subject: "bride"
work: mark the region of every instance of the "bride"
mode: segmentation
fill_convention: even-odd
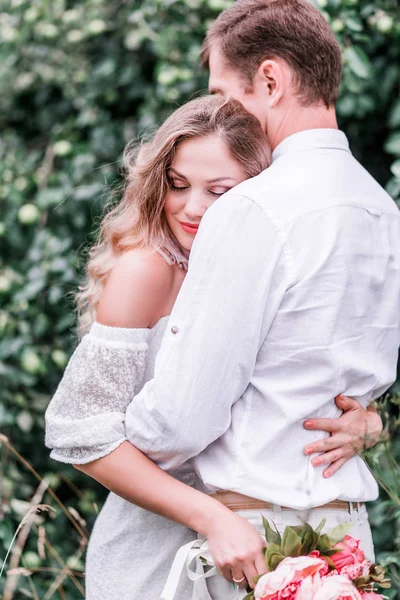
[[[185,278],[190,251],[204,213],[220,196],[241,182],[260,173],[270,162],[269,146],[257,120],[236,101],[214,96],[194,100],[175,111],[160,128],[151,141],[141,146],[138,155],[131,144],[124,153],[125,189],[122,201],[104,217],[99,241],[91,250],[86,283],[78,295],[81,332],[86,334],[74,353],[46,413],[46,445],[52,448],[51,456],[56,460],[73,464],[112,490],[96,521],[89,543],[86,567],[87,600],[159,598],[177,549],[195,538],[194,530],[208,538],[216,560],[233,546],[257,553],[257,572],[265,568],[260,550],[263,544],[261,537],[246,520],[210,496],[194,489],[196,476],[189,461],[168,475],[125,440],[124,414],[133,397],[153,375],[155,359],[177,295]],[[191,596],[191,583],[183,577],[176,597],[185,600]],[[362,426],[362,415],[356,412],[351,416],[356,432],[358,423]],[[134,476],[128,479],[123,473],[130,467]],[[343,431],[348,425],[347,417],[343,417]]]

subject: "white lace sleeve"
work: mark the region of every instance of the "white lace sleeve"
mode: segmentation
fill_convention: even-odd
[[[140,329],[125,329],[104,326],[94,322],[90,331],[82,340],[73,354],[67,366],[63,377],[47,409],[45,416],[46,425],[45,444],[52,449],[51,457],[62,462],[80,464],[90,462],[110,453],[125,440],[125,409],[134,396],[142,387],[148,349],[146,333],[150,330]]]

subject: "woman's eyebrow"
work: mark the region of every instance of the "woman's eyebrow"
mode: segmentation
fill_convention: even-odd
[[[232,178],[227,176],[228,177],[221,177],[213,179],[207,181],[207,183],[216,183],[222,181],[236,181],[236,180]]]
[[[207,184],[215,183],[223,181],[231,181],[236,182],[236,180],[230,177],[226,176],[227,177],[220,177],[211,179],[206,181]],[[168,170],[177,176],[185,180],[187,180],[186,176],[181,173],[174,168],[172,167]]]
[[[171,171],[176,175],[181,178],[186,180],[187,178],[182,174],[175,169],[171,167],[170,170]]]

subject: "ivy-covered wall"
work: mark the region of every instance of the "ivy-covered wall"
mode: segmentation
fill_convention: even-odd
[[[101,210],[118,188],[118,165],[125,142],[155,128],[170,111],[207,86],[207,75],[199,68],[199,49],[207,26],[232,0],[0,0],[0,429],[3,436],[0,480],[0,563],[39,483],[23,459],[43,477],[69,510],[67,517],[47,492],[37,494],[57,509],[57,515],[43,513],[28,523],[29,533],[18,565],[29,569],[17,577],[0,578],[0,586],[5,598],[55,598],[73,600],[83,597],[82,579],[85,539],[105,492],[73,469],[51,462],[43,445],[43,413],[75,344],[73,295],[85,258],[85,250],[96,232]],[[400,20],[397,0],[319,0],[319,5],[343,47],[344,74],[338,113],[341,126],[349,136],[354,153],[397,201],[400,197]],[[372,510],[378,554],[400,572],[400,503],[386,497]],[[7,560],[7,568],[18,563],[15,553]],[[399,408],[393,404],[389,412],[395,420]]]

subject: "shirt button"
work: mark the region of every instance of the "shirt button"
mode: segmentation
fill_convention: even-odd
[[[177,334],[179,330],[177,326],[173,326],[171,329],[172,334],[176,335]]]

